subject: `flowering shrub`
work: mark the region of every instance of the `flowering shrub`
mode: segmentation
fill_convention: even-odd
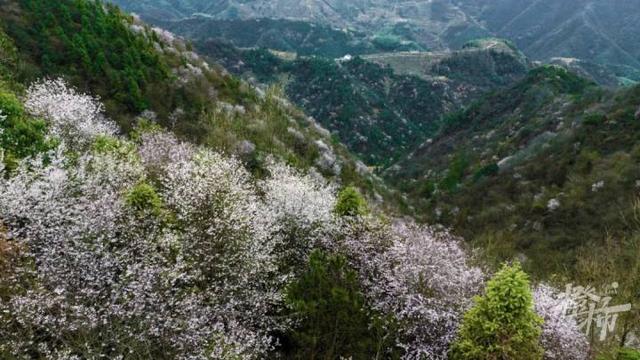
[[[42,117],[48,121],[51,134],[59,138],[68,146],[73,149],[90,144],[97,135],[114,135],[118,130],[113,122],[105,118],[103,106],[94,98],[88,95],[82,94],[71,88],[61,79],[43,80],[32,85],[27,91],[25,106],[28,112],[35,116]]]
[[[333,209],[336,202],[335,187],[322,178],[318,173],[303,174],[287,165],[277,162],[271,159],[267,167],[270,176],[258,184],[263,196],[264,202],[268,208],[269,215],[275,219],[277,226],[277,233],[279,240],[274,251],[278,254],[278,261],[280,269],[284,276],[289,276],[299,271],[304,265],[310,252],[321,243],[326,234],[335,228]]]
[[[148,131],[142,133],[140,137],[140,144],[138,153],[147,172],[155,177],[159,177],[167,171],[167,167],[171,164],[180,162],[187,161],[194,155],[194,147],[189,144],[180,142],[176,137],[168,133],[159,131]]]
[[[303,176],[287,165],[272,161],[267,168],[271,175],[267,180],[262,182],[261,186],[266,195],[265,202],[270,204],[277,217],[282,218],[295,219],[303,224],[325,224],[330,223],[333,217],[332,212],[336,203],[335,187],[329,184],[319,175],[308,174]]]
[[[589,358],[589,344],[584,334],[580,332],[575,320],[568,318],[562,313],[564,309],[569,308],[566,302],[571,300],[561,297],[558,290],[544,284],[537,287],[533,293],[536,311],[544,321],[542,329],[541,344],[545,350],[544,355],[544,359],[551,360],[559,359],[574,360],[583,360]]]
[[[375,309],[385,314],[391,314],[400,324],[397,345],[405,350],[405,358],[413,359],[426,358],[432,359],[445,358],[450,344],[454,340],[462,314],[469,307],[472,296],[478,293],[483,283],[483,273],[478,269],[467,264],[467,256],[459,245],[457,240],[446,232],[405,222],[398,222],[389,226],[382,225],[374,226],[357,224],[350,229],[344,244],[346,252],[350,253],[361,273],[362,280]]]

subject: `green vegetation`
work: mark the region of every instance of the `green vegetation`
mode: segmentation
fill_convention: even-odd
[[[163,205],[162,200],[152,186],[144,182],[138,184],[134,187],[126,194],[125,199],[126,204],[137,212],[144,213],[150,213],[158,216],[162,211]]]
[[[626,344],[632,334],[637,334],[640,329],[640,300],[637,295],[640,290],[640,223],[637,215],[640,208],[640,201],[636,200],[632,207],[633,217],[627,218],[630,229],[627,234],[619,238],[608,237],[603,241],[593,241],[586,245],[581,247],[578,252],[576,270],[572,277],[584,283],[588,283],[597,288],[611,288],[613,282],[617,284],[616,293],[613,298],[616,303],[623,304],[631,304],[631,310],[620,315],[617,322],[617,337],[612,337],[604,342],[598,342],[596,348],[597,352],[613,355],[607,358],[615,359],[617,350]],[[621,355],[627,353],[634,355],[633,351],[622,349]],[[598,334],[594,332],[591,336],[595,338]]]
[[[54,141],[45,137],[46,131],[46,123],[42,120],[33,118],[27,115],[21,102],[18,98],[22,88],[14,79],[15,72],[18,66],[18,54],[13,41],[0,28],[0,151],[4,165],[10,169],[14,168],[19,159],[46,151],[54,145]]]
[[[3,31],[0,30],[0,78],[4,79],[11,78],[16,69],[18,60],[17,57],[17,51],[12,39],[6,35]]]
[[[337,203],[335,209],[336,214],[340,216],[360,216],[364,215],[368,212],[368,208],[367,203],[363,196],[359,193],[357,189],[351,186],[348,186],[340,191],[338,195]]]
[[[640,351],[631,349],[624,349],[619,351],[617,359],[620,360],[640,360]]]
[[[546,278],[554,274],[570,273],[575,267],[579,249],[584,246],[600,247],[607,235],[622,238],[629,233],[628,218],[632,217],[636,180],[640,175],[637,170],[636,122],[633,114],[640,105],[640,88],[630,88],[614,94],[605,91],[559,67],[550,66],[535,69],[523,80],[508,89],[490,94],[464,111],[446,117],[444,126],[433,142],[416,150],[413,157],[402,161],[397,172],[389,172],[387,178],[409,193],[410,202],[416,206],[418,215],[430,222],[437,221],[449,226],[475,246],[483,248],[489,261],[496,264],[523,254],[527,257],[522,266],[537,277]],[[547,206],[558,201],[558,208]],[[414,186],[417,179],[422,186]]]
[[[438,85],[414,77],[394,75],[391,69],[367,62],[359,58],[339,64],[329,60],[311,58],[299,60],[290,64],[289,73],[295,80],[288,83],[287,92],[293,101],[301,105],[327,128],[337,132],[340,140],[370,164],[387,165],[410,148],[434,132],[438,127],[440,117],[447,105],[445,92]]]
[[[445,176],[439,183],[439,188],[445,190],[443,191],[451,192],[455,191],[463,179],[463,177],[468,166],[468,161],[466,155],[462,154],[457,154],[453,159],[450,164]]]
[[[20,63],[16,79],[25,84],[42,77],[63,76],[80,89],[99,96],[105,104],[108,112],[126,131],[132,127],[132,119],[143,110],[153,110],[158,116],[158,120],[166,126],[176,122],[176,115],[193,123],[211,104],[208,92],[211,86],[215,87],[221,99],[236,102],[256,97],[241,86],[237,79],[222,76],[218,71],[211,71],[200,81],[191,81],[181,86],[173,72],[188,65],[186,44],[167,43],[155,32],[135,23],[134,19],[122,13],[114,6],[98,1],[71,1],[13,0],[12,5],[1,8],[0,13],[5,21],[3,27],[16,45]],[[17,13],[10,12],[11,7],[19,9]],[[179,114],[174,111],[179,108],[183,110]],[[178,132],[188,130],[181,127]]]
[[[435,64],[432,71],[436,75],[445,76],[450,79],[479,86],[492,88],[509,85],[520,79],[527,71],[529,67],[528,60],[513,44],[508,41],[500,39],[479,39],[465,44],[462,50],[454,52]]]
[[[29,53],[40,65],[40,71],[35,74],[25,74],[31,76],[41,76],[45,74],[65,74],[75,79],[84,81],[86,85],[112,97],[132,111],[141,111],[148,107],[151,96],[149,89],[153,84],[165,82],[169,76],[169,67],[154,50],[151,42],[140,36],[132,36],[128,27],[130,21],[111,5],[100,2],[80,2],[28,0],[20,0],[21,8],[24,13],[20,20],[33,25],[26,27],[10,18],[7,28],[8,33],[13,37],[21,52]]]
[[[460,331],[459,338],[453,346],[451,359],[542,359],[542,349],[539,342],[541,331],[542,319],[534,312],[533,300],[527,275],[522,271],[520,265],[516,263],[512,266],[506,265],[488,282],[485,293],[482,297],[476,298],[474,307],[465,314]]]
[[[583,93],[586,88],[596,84],[571,72],[553,65],[546,65],[531,70],[526,79],[515,88],[519,89],[526,90],[534,86],[539,88],[544,87],[548,88],[557,92],[571,94],[575,95]]]
[[[403,37],[392,34],[380,34],[373,37],[371,41],[374,46],[382,52],[404,51],[415,50],[419,50],[422,48],[414,42],[406,41]]]
[[[345,258],[340,255],[332,255],[316,250],[310,254],[308,268],[287,290],[287,302],[294,313],[301,319],[301,323],[290,335],[292,343],[288,358],[297,359],[334,359],[342,357],[349,357],[355,359],[371,359],[380,357],[392,344],[385,336],[385,329],[381,328],[382,322],[376,320],[376,315],[368,308],[359,287],[357,273],[349,267]]]
[[[15,94],[6,89],[0,87],[0,152],[3,152],[3,157],[4,165],[10,169],[14,167],[19,159],[29,156],[44,152],[53,146],[55,142],[45,137],[47,127],[45,122],[39,119],[34,119],[26,114],[22,104],[18,99]]]

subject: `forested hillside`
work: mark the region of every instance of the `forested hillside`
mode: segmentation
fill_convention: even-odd
[[[637,191],[635,125],[639,119],[639,87],[613,92],[557,67],[540,67],[526,73],[530,64],[507,43],[495,40],[474,42],[461,52],[437,58],[427,70],[412,76],[364,59],[281,58],[266,50],[240,50],[221,41],[206,42],[212,47],[204,58],[185,40],[99,0],[0,0],[0,359],[552,359],[585,360],[597,355],[606,360],[638,355],[625,347],[638,328],[637,292],[640,269],[635,205],[625,207]],[[589,342],[576,320],[559,311],[573,304],[560,290],[568,280],[601,286],[614,278],[620,282],[615,300],[635,305],[621,314],[608,342]],[[384,182],[338,140],[347,138],[345,129],[365,132],[373,139],[361,153],[379,162],[399,158]],[[398,210],[418,211],[468,236],[462,239],[443,226],[420,224],[408,216],[397,218]],[[597,238],[596,216],[602,216],[618,238]],[[507,225],[518,238],[509,242],[487,237]],[[501,213],[505,200],[493,191],[523,200]],[[585,245],[576,236],[588,234],[594,243]],[[548,259],[528,252],[537,246]],[[533,210],[526,212],[526,201],[533,196]],[[304,113],[318,111],[317,121]],[[387,142],[393,136],[407,143]],[[562,222],[576,229],[571,235]],[[420,120],[426,114],[437,122]],[[453,107],[464,109],[446,116]]]
[[[146,27],[134,18],[122,14],[112,6],[90,2],[71,5],[66,2],[26,1],[5,1],[0,13],[4,21],[7,35],[13,38],[20,64],[14,77],[25,84],[42,77],[63,76],[71,83],[100,97],[108,114],[127,132],[141,119],[151,120],[173,131],[180,136],[221,151],[239,154],[252,166],[254,172],[259,173],[268,155],[277,155],[298,168],[316,167],[327,176],[336,176],[345,182],[359,185],[373,196],[374,192],[385,193],[383,188],[374,189],[374,181],[368,177],[364,168],[339,144],[333,142],[319,125],[289,104],[276,89],[258,91],[239,79],[228,75],[224,69],[210,65],[192,51],[189,44],[171,34],[159,29]]]
[[[368,165],[384,167],[394,162],[413,148],[434,135],[440,128],[445,114],[460,109],[487,91],[506,86],[521,78],[526,74],[529,64],[521,54],[498,40],[485,44],[469,45],[466,49],[450,54],[433,54],[426,61],[415,66],[415,72],[396,66],[404,57],[423,56],[410,53],[396,55],[392,53],[366,56],[366,61],[359,57],[348,57],[337,60],[318,57],[301,57],[293,59],[285,59],[264,49],[243,50],[235,48],[226,42],[208,40],[195,42],[195,46],[204,54],[233,72],[258,83],[280,83],[291,100],[333,133],[352,151],[359,155]]]
[[[446,125],[437,137],[417,149],[407,158],[389,170],[388,179],[400,179],[422,213],[429,219],[450,225],[462,235],[493,254],[496,259],[509,258],[521,252],[526,256],[529,269],[544,276],[575,268],[579,255],[586,249],[597,253],[608,237],[619,239],[635,235],[638,229],[630,219],[635,215],[638,180],[636,149],[638,119],[640,115],[640,88],[636,87],[616,93],[609,92],[558,67],[549,66],[533,70],[526,79],[508,89],[489,96],[471,106],[465,111],[448,116]]]

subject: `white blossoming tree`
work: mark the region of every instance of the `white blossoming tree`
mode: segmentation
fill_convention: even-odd
[[[335,227],[333,210],[336,202],[336,194],[335,187],[328,183],[318,174],[303,174],[287,165],[271,160],[267,168],[270,174],[268,178],[260,182],[259,186],[264,195],[264,201],[271,216],[275,218],[278,227],[277,232],[280,239],[276,250],[281,271],[288,275],[292,272],[297,272],[302,267],[313,248],[318,246],[327,232]]]
[[[61,78],[53,80],[44,80],[33,84],[27,91],[25,102],[25,107],[32,115],[41,117],[48,121],[51,134],[60,139],[69,147],[74,148],[86,146],[98,135],[114,135],[117,131],[117,126],[103,115],[104,110],[102,104],[94,98],[88,95],[80,93],[70,87]]]
[[[560,296],[559,291],[547,285],[542,284],[536,287],[534,294],[535,309],[538,314],[544,321],[542,331],[541,344],[545,351],[543,356],[547,360],[563,359],[570,360],[584,360],[589,358],[589,344],[584,334],[580,332],[575,320],[568,318],[562,313],[563,309],[568,308],[567,299]]]
[[[444,231],[421,226],[400,221],[392,225],[374,225],[352,224],[342,245],[355,263],[361,274],[363,284],[367,289],[368,296],[375,309],[384,314],[391,314],[400,324],[397,336],[397,345],[404,350],[404,358],[411,359],[427,358],[432,359],[445,359],[451,342],[454,340],[461,317],[470,304],[472,297],[479,292],[483,283],[483,274],[480,270],[468,264],[467,256],[456,239]]]

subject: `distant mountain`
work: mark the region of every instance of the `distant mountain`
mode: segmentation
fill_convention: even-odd
[[[408,41],[414,41],[429,49],[444,49],[457,40],[461,44],[474,37],[487,34],[482,27],[449,0],[424,1],[354,0],[350,1],[336,0],[313,0],[309,1],[287,0],[192,0],[188,1],[128,0],[113,1],[128,10],[153,18],[178,20],[198,14],[217,19],[248,19],[263,18],[296,20],[324,24],[339,29],[351,29],[366,32],[372,36],[389,37],[398,37]]]
[[[325,127],[370,165],[385,166],[392,163],[439,130],[445,113],[460,109],[486,92],[510,85],[525,76],[529,67],[528,59],[504,41],[494,40],[470,44],[463,50],[447,53],[385,53],[366,56],[366,61],[358,57],[346,57],[338,60],[313,57],[291,58],[291,54],[275,54],[263,49],[239,50],[219,40],[195,41],[198,50],[231,71],[260,83],[283,83],[285,91],[292,100]]]
[[[195,41],[218,40],[223,40],[234,46],[242,48],[265,48],[294,53],[304,56],[319,56],[331,58],[337,58],[348,54],[355,55],[391,51],[424,50],[421,46],[414,42],[400,40],[373,38],[361,31],[342,29],[336,29],[331,26],[304,21],[268,18],[220,20],[207,17],[198,16],[180,21],[150,19],[155,25]]]
[[[512,40],[526,55],[535,60],[547,61],[553,57],[576,58],[596,63],[615,66],[609,69],[624,82],[628,79],[640,81],[634,70],[640,69],[640,44],[637,40],[637,35],[640,31],[640,0],[616,1],[584,0],[435,0],[425,1],[355,0],[351,1],[335,0],[312,0],[303,2],[295,0],[228,0],[206,1],[202,0],[170,1],[148,0],[113,0],[118,4],[145,17],[168,20],[181,20],[197,14],[217,20],[262,18],[295,20],[323,24],[338,29],[349,29],[366,34],[372,40],[395,44],[405,42],[414,43],[427,50],[457,49],[470,40],[490,36],[495,36]]]
[[[466,12],[485,25],[488,30],[497,35],[511,40],[528,55],[535,60],[546,60],[553,57],[569,57],[583,59],[602,64],[614,64],[640,68],[640,44],[637,40],[637,35],[640,31],[640,0],[616,1],[584,0],[479,0],[477,1],[459,1],[461,7],[465,8]]]

